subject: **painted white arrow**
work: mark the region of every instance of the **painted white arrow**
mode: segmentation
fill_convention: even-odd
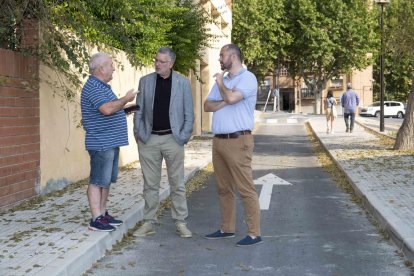
[[[255,180],[254,179],[254,184],[257,185],[263,185],[262,189],[261,190],[259,198],[260,208],[262,210],[268,210],[270,205],[270,203],[273,187],[275,185],[292,185],[291,183],[284,180],[272,173],[270,173]]]

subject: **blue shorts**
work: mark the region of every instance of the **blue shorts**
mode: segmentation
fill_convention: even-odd
[[[119,147],[111,149],[102,151],[88,150],[90,157],[90,184],[92,184],[104,188],[109,188],[110,184],[116,182],[118,174]]]

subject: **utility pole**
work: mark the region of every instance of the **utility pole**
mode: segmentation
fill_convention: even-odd
[[[388,4],[390,0],[376,0],[376,2],[381,8],[380,28],[381,30],[381,43],[380,64],[380,132],[384,132],[385,129],[384,124],[384,96],[385,92],[384,81],[384,33],[383,35],[384,29],[384,18],[383,20],[384,5]]]

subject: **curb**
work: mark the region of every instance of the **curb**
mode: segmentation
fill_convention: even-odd
[[[366,130],[373,132],[376,134],[380,135],[381,136],[395,140],[396,138],[385,133],[383,133],[371,127],[365,125],[357,120],[354,121],[358,124],[358,125],[362,127]]]
[[[84,242],[77,248],[73,250],[62,259],[53,262],[36,274],[37,275],[44,275],[50,276],[54,275],[63,276],[82,275],[86,271],[92,267],[95,262],[105,256],[106,251],[111,250],[114,245],[123,239],[125,234],[143,219],[144,200],[143,200],[136,204],[136,208],[132,208],[125,213],[124,223],[118,227],[116,231],[108,232],[94,232],[94,234],[91,241]],[[199,171],[206,167],[211,161],[207,161],[200,166],[196,167],[183,178],[185,183],[195,175]],[[164,201],[169,195],[170,191],[168,187],[160,191],[160,202]]]
[[[385,216],[379,210],[376,206],[376,201],[370,201],[364,193],[363,193],[344,169],[341,164],[337,161],[318,136],[310,123],[308,124],[312,133],[317,139],[331,159],[346,177],[346,178],[351,185],[356,195],[361,201],[362,206],[375,218],[378,224],[380,229],[384,230],[389,236],[391,240],[404,254],[409,260],[414,261],[414,239],[404,239],[401,235],[399,231],[391,224],[387,220]]]

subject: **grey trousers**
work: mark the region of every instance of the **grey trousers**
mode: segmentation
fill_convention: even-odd
[[[355,117],[355,113],[344,113],[344,120],[346,125],[346,129],[348,130],[350,129],[352,131],[354,127]],[[349,117],[350,119],[350,125],[349,122]]]
[[[177,222],[184,222],[188,214],[184,178],[184,146],[178,145],[172,134],[167,135],[152,135],[145,145],[142,141],[138,141],[138,146],[139,156],[144,182],[144,190],[143,190],[145,202],[144,213],[144,221],[157,222],[156,214],[159,206],[159,194],[162,166],[162,160],[165,159],[166,164],[172,204],[171,210],[173,219]]]

